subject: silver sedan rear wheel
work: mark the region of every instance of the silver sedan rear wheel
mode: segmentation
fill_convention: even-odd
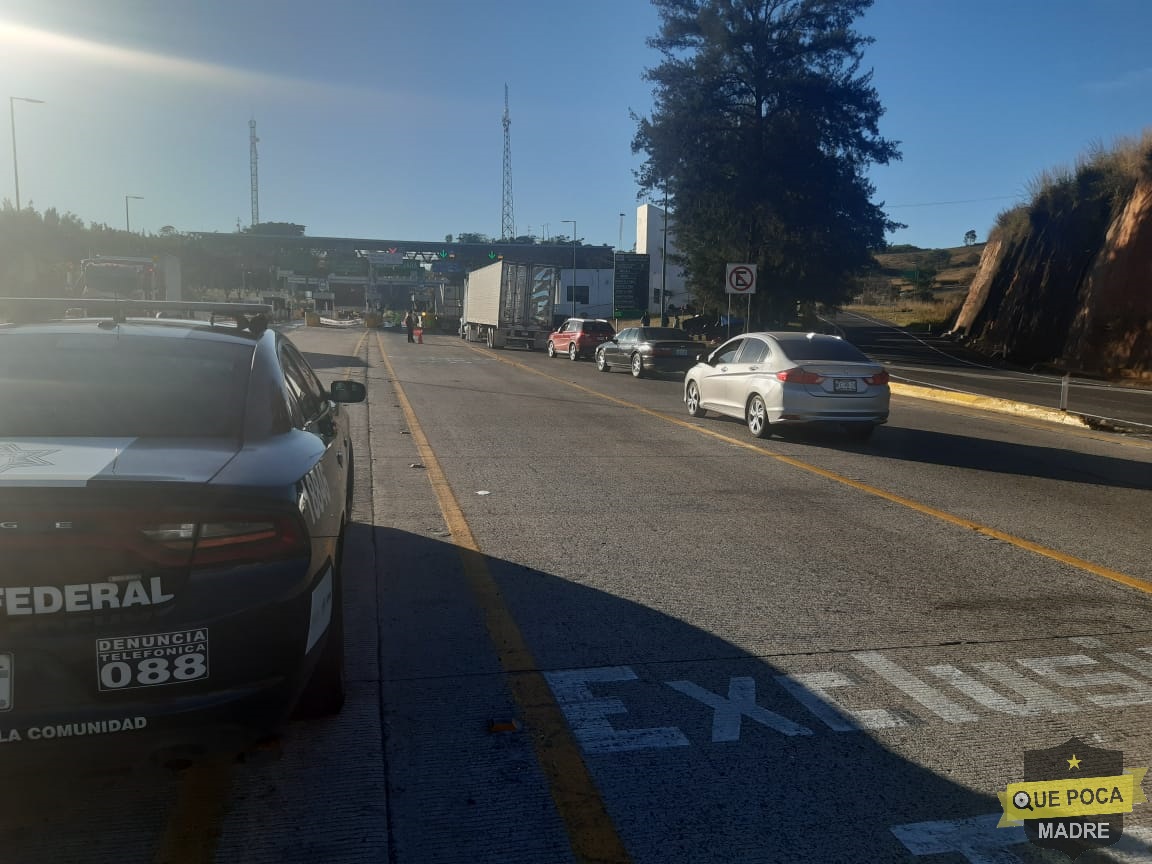
[[[765,438],[770,437],[771,431],[766,414],[766,406],[761,396],[755,394],[749,399],[746,409],[746,420],[748,428],[752,435],[757,438]]]
[[[638,353],[634,353],[631,358],[631,372],[634,378],[642,378],[644,375],[643,361],[641,355]]]

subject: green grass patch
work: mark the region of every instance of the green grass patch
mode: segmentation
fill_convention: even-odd
[[[964,297],[947,296],[930,301],[903,299],[884,305],[846,305],[845,310],[881,320],[912,331],[939,331],[950,327],[958,312]]]

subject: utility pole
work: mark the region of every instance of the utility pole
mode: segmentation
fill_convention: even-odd
[[[12,141],[12,153],[14,174],[15,190],[15,200],[17,213],[21,210],[19,183],[19,178],[17,158],[17,142],[15,121],[14,102],[19,101],[34,104],[44,104],[43,100],[23,97],[18,97],[10,96],[10,117]]]
[[[251,224],[254,229],[259,223],[258,163],[258,151],[257,146],[259,139],[256,134],[256,123],[253,117],[249,122],[250,132],[250,180],[251,202]]]
[[[502,122],[504,134],[503,174],[502,193],[502,205],[501,238],[505,240],[514,239],[515,235],[513,208],[511,161],[510,130],[511,125],[507,84],[505,84],[505,104]]]
[[[560,220],[565,224],[570,223],[573,225],[572,248],[573,259],[572,270],[572,281],[571,288],[572,296],[571,300],[572,306],[572,317],[576,317],[576,267],[577,259],[576,255],[577,247],[576,220]]]
[[[131,200],[143,200],[143,196],[133,195],[125,195],[125,208],[126,228],[126,232],[131,233],[130,225],[129,202]]]

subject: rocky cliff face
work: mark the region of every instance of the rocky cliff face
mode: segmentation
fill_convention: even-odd
[[[1122,213],[1110,226],[1106,238],[1081,291],[1082,298],[1070,331],[1064,359],[1085,369],[1108,372],[1152,373],[1152,181],[1139,182]]]
[[[1062,200],[1057,196],[1031,206],[1014,230],[999,227],[989,239],[956,326],[984,349],[1018,363],[1057,362],[1074,371],[1109,374],[1152,373],[1152,181],[1141,180],[1123,202],[1090,196]]]

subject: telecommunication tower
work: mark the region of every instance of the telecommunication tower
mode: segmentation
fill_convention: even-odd
[[[502,123],[504,132],[502,214],[501,239],[510,240],[515,238],[511,165],[510,128],[511,124],[508,97],[508,87],[506,83],[505,88],[505,103]]]
[[[258,162],[258,151],[257,146],[259,139],[256,134],[256,123],[253,117],[249,122],[250,132],[250,173],[251,195],[251,225],[254,227],[259,224]]]

